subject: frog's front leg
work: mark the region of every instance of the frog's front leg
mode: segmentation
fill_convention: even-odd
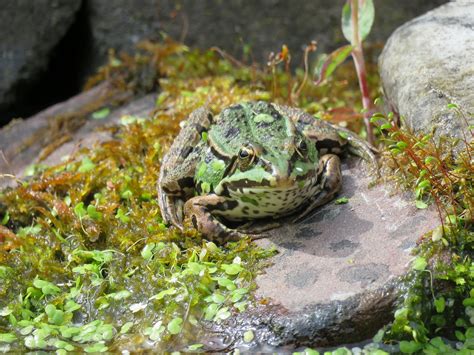
[[[215,217],[212,213],[215,211],[226,209],[231,209],[236,207],[237,202],[225,199],[227,198],[213,194],[210,195],[198,196],[192,198],[187,201],[184,206],[184,211],[185,219],[190,221],[195,228],[205,235],[207,239],[223,243],[227,241],[235,241],[247,235],[237,231],[226,226]]]
[[[158,200],[164,222],[171,223],[182,230],[183,214],[183,206],[185,201],[193,196],[195,190],[194,181],[194,176],[196,165],[200,159],[203,147],[203,143],[201,138],[203,132],[207,131],[212,122],[213,118],[212,114],[207,107],[201,107],[191,113],[188,119],[183,122],[181,131],[174,141],[163,160],[158,181]]]
[[[335,194],[339,191],[342,185],[341,163],[339,157],[333,154],[326,154],[321,157],[319,162],[318,175],[320,178],[318,182],[318,192],[310,200],[305,208],[292,222],[297,222],[301,220],[317,207],[326,203],[333,199]]]

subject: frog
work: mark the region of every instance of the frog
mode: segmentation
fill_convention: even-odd
[[[181,122],[181,130],[163,158],[157,184],[158,200],[164,222],[182,230],[187,225],[192,226],[209,240],[221,243],[238,240],[246,236],[255,239],[265,236],[267,231],[289,221],[293,223],[300,221],[317,208],[331,201],[340,190],[342,185],[341,162],[340,157],[347,152],[358,155],[368,162],[372,169],[376,169],[377,162],[374,148],[351,131],[316,117],[298,108],[265,101],[249,101],[237,103],[225,108],[216,114],[207,106],[201,107],[191,113],[187,119]]]

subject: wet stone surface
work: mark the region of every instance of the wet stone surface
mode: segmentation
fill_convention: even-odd
[[[242,333],[250,327],[255,329],[258,346],[306,346],[317,347],[361,341],[370,338],[384,325],[391,320],[401,278],[405,273],[412,257],[410,253],[419,238],[439,224],[435,210],[417,210],[411,197],[392,192],[388,187],[380,184],[369,189],[372,180],[359,159],[351,158],[343,161],[343,187],[338,197],[348,197],[349,203],[338,205],[333,201],[321,207],[305,220],[296,225],[286,225],[270,232],[271,237],[257,241],[262,247],[276,247],[279,253],[273,258],[273,264],[257,277],[257,298],[269,300],[269,305],[263,305],[222,325],[223,329],[234,334],[234,340],[238,344]]]

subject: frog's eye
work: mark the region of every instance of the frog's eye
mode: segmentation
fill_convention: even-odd
[[[308,148],[307,143],[302,139],[296,146],[296,153],[302,158],[304,158],[307,152]]]
[[[308,147],[307,146],[306,142],[303,140],[301,140],[298,145],[298,147],[299,151],[304,152],[306,152]]]
[[[253,157],[254,153],[253,149],[249,147],[242,147],[238,153],[239,159],[243,160],[247,160]]]

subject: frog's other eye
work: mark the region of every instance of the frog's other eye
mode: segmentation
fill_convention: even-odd
[[[307,152],[308,148],[307,143],[303,140],[302,140],[297,144],[296,149],[296,151],[298,155],[302,158],[304,158],[304,157]]]
[[[247,160],[251,159],[254,155],[254,152],[252,148],[248,147],[242,147],[238,153],[239,159],[243,160]]]
[[[306,152],[308,147],[307,146],[306,142],[303,139],[298,145],[298,149],[302,152]]]

